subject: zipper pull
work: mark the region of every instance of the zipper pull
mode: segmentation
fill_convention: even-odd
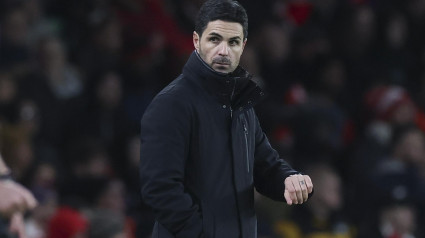
[[[246,121],[244,120],[242,120],[243,128],[244,132],[244,136],[245,140],[246,158],[247,171],[249,174],[250,170],[249,157],[248,140],[248,131],[246,125]]]

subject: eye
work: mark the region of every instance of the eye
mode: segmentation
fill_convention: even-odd
[[[230,40],[229,43],[231,46],[235,46],[239,45],[239,41],[237,40]]]
[[[219,42],[219,38],[217,37],[211,37],[210,36],[209,41],[215,43]]]

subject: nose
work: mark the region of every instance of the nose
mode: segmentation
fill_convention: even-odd
[[[226,43],[227,42],[223,42],[218,46],[220,47],[219,50],[219,55],[223,56],[227,56],[229,52],[229,49]]]

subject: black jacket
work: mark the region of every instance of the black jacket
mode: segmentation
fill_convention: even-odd
[[[199,237],[214,238],[256,238],[256,221],[253,192],[255,187],[258,192],[275,200],[284,201],[284,179],[288,176],[296,173],[278,154],[271,146],[260,126],[252,106],[265,94],[251,79],[247,72],[239,67],[231,74],[218,73],[205,64],[196,52],[193,52],[183,69],[183,73],[155,97],[146,111],[141,122],[141,158],[140,165],[142,197],[145,203],[152,207],[157,220],[153,232],[153,238],[195,238]]]

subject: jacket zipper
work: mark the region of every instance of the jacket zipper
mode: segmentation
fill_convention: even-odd
[[[246,160],[248,174],[250,171],[249,158],[248,141],[248,132],[245,121],[243,121],[244,136],[245,140],[246,156]]]
[[[232,92],[230,96],[230,104],[229,108],[230,110],[231,120],[233,117],[233,112],[232,103],[235,91],[236,85],[236,79],[234,79],[234,82]]]
[[[242,121],[243,125],[244,133],[245,142],[246,156],[246,160],[248,174],[250,172],[249,159],[248,141],[248,131],[246,126],[246,122],[244,120]],[[234,96],[236,85],[236,79],[234,79],[234,82],[232,92],[230,98],[230,102],[231,100],[230,107],[229,105],[231,119],[233,119],[233,114],[232,101]]]

